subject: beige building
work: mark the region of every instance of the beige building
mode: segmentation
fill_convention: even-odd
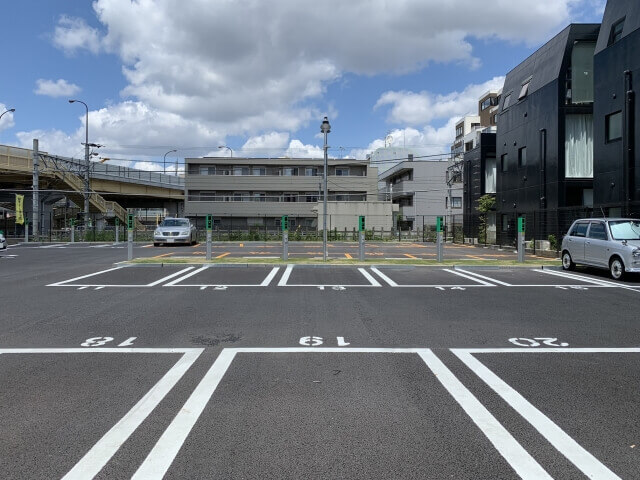
[[[281,215],[289,215],[290,231],[298,227],[322,229],[322,221],[318,222],[318,203],[322,203],[323,159],[287,158],[270,159],[260,158],[206,157],[185,159],[185,216],[193,218],[213,214],[214,224],[222,228],[245,229],[253,227],[279,228]],[[354,202],[364,205],[368,202],[377,200],[377,168],[370,166],[368,161],[344,159],[329,159],[328,201],[343,204]],[[357,216],[365,213],[335,211],[334,216],[342,212],[345,218],[340,221],[342,226],[353,223],[346,216],[352,215],[357,225]]]

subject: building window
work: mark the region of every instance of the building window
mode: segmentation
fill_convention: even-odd
[[[565,178],[593,178],[593,116],[590,114],[572,114],[566,116],[565,123]]]
[[[456,126],[456,138],[463,136],[463,132],[464,128],[463,124]]]
[[[462,197],[452,197],[451,202],[452,208],[462,208]]]
[[[292,193],[287,192],[283,193],[283,201],[286,202],[297,202],[297,195],[296,193]]]
[[[250,175],[250,168],[248,167],[234,167],[234,175]]]
[[[489,97],[483,100],[481,104],[481,111],[483,111],[488,108],[492,106],[496,106],[498,103],[498,98],[497,96],[495,97]]]
[[[335,171],[335,175],[338,176],[349,176],[349,168],[347,167],[336,167]]]
[[[523,84],[522,85],[520,93],[518,99],[520,100],[527,96],[530,83],[530,79]]]
[[[266,174],[266,167],[253,167],[252,170],[252,175],[257,176],[265,176]]]
[[[298,168],[296,167],[285,167],[283,168],[282,169],[282,176],[297,176],[298,174]]]
[[[306,202],[311,202],[313,203],[318,202],[318,197],[319,193],[317,192],[307,192],[306,195]]]
[[[503,154],[501,157],[501,171],[503,172],[507,172],[508,170],[508,154]]]
[[[306,168],[305,169],[305,176],[317,176],[318,174],[318,168],[312,167],[308,167]]]
[[[265,192],[254,192],[252,195],[252,197],[253,201],[258,202],[264,202],[266,197],[266,196]]]
[[[496,193],[496,158],[486,158],[485,162],[484,181],[484,193]]]
[[[573,45],[571,57],[571,76],[567,86],[567,97],[571,104],[576,104],[593,103],[594,99],[594,82],[593,78],[594,62],[595,42],[578,42]]]
[[[509,230],[509,215],[507,214],[503,214],[502,217],[501,226],[502,232],[508,232]]]
[[[492,125],[496,125],[497,123],[497,114],[492,114],[490,118],[490,122]]]
[[[510,105],[511,97],[511,93],[509,93],[505,98],[503,104],[503,110],[507,109]]]
[[[523,147],[518,150],[518,167],[522,167],[526,166],[527,161],[526,152],[527,152],[526,147]]]
[[[622,137],[622,113],[623,112],[619,111],[608,115],[605,118],[605,138],[607,143],[610,142],[621,139]]]
[[[625,19],[625,17],[622,18],[612,25],[609,39],[608,46],[610,46],[617,42],[622,38],[623,30]]]
[[[215,166],[200,166],[200,170],[199,174],[202,175],[214,175],[216,174],[216,170]]]
[[[465,142],[464,151],[466,152],[471,151],[473,148],[473,141],[471,141],[466,143]]]

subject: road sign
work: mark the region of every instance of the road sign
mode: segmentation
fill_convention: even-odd
[[[436,219],[436,232],[442,232],[443,230],[443,217],[441,216],[437,216]]]
[[[288,216],[284,215],[281,218],[281,225],[282,231],[288,231],[289,229],[289,227]]]
[[[206,230],[212,230],[213,223],[213,219],[212,215],[207,215],[206,218]]]
[[[518,233],[524,233],[525,231],[525,217],[519,217],[518,220]]]
[[[359,231],[361,232],[365,231],[365,216],[359,216]]]
[[[134,215],[132,214],[128,214],[127,217],[127,229],[131,231],[134,230]]]
[[[116,217],[115,220],[115,225],[118,226],[119,226],[119,224],[120,222],[118,217]]]

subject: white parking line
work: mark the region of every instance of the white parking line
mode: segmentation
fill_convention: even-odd
[[[418,353],[431,371],[512,467],[524,480],[552,479],[549,475],[477,399],[429,349],[337,348],[291,347],[293,348],[238,348],[224,349],[169,426],[162,435],[142,464],[133,476],[131,480],[146,480],[162,478],[167,472],[198,419],[204,410],[237,353],[249,352],[264,353]]]
[[[276,275],[279,270],[279,267],[274,267],[268,275],[260,285],[260,286],[264,287],[269,286],[271,282]]]
[[[47,285],[48,286],[59,286],[73,282],[79,280],[87,278],[104,273],[110,272],[113,271],[118,270],[125,267],[119,266],[117,267],[116,267],[105,270],[100,271],[86,275],[59,282]]]
[[[629,351],[640,351],[640,349],[554,348],[529,349],[523,348],[514,348],[512,349],[450,349],[454,354],[541,434],[563,455],[589,478],[595,478],[603,480],[620,480],[620,478],[588,452],[551,420],[493,372],[473,356],[472,353],[502,353],[506,352],[549,353],[593,353]]]
[[[371,275],[363,268],[358,268],[358,271],[370,282],[372,286],[379,287],[381,287],[381,284]]]
[[[570,279],[580,280],[589,283],[604,287],[619,288],[637,292],[639,287],[634,287],[623,284],[605,280],[587,277],[573,273],[566,272],[562,272],[546,270],[538,270],[541,272],[546,274],[553,275]]]
[[[63,480],[82,480],[96,476],[100,471],[138,427],[149,415],[171,390],[205,349],[199,348],[99,348],[48,348],[0,349],[0,354],[61,354],[70,353],[74,354],[117,353],[183,353],[181,357],[157,383],[137,402],[135,406],[110,429],[63,478]]]
[[[278,281],[278,286],[287,286],[287,283],[290,276],[292,272],[294,265],[287,265],[286,269],[279,282]]]
[[[473,276],[476,277],[486,280],[499,285],[506,286],[512,286],[514,285],[501,281],[482,275],[479,274],[475,272],[469,271],[463,269],[457,268],[456,270]]]
[[[380,271],[378,268],[373,267],[370,269],[386,282],[389,286],[394,287],[398,287],[398,284]]]
[[[489,283],[473,276],[467,275],[464,274],[463,271],[459,271],[448,269],[443,269],[443,271],[457,275],[463,277],[481,284],[482,285],[494,287],[495,285],[491,283]],[[469,272],[464,272],[467,273],[471,273]]]
[[[174,286],[175,285],[180,282],[197,274],[205,270],[210,267],[207,265],[204,266],[198,269],[194,270],[189,273],[170,282],[164,285],[164,287]]]
[[[158,285],[164,282],[182,274],[193,269],[195,267],[188,267],[184,269],[179,271],[153,282],[146,285],[146,286],[151,287]]]

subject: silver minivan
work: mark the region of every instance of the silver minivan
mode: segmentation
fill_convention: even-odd
[[[621,279],[626,272],[640,272],[640,220],[636,219],[614,218],[591,218],[576,220],[563,238],[561,251],[562,255],[562,267],[566,270],[571,270],[578,264],[604,268],[609,269],[612,278]]]

